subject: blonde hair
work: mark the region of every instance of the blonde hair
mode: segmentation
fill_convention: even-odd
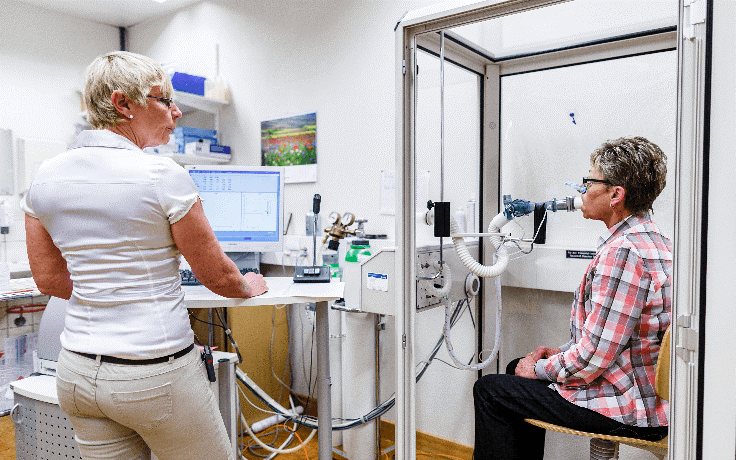
[[[84,102],[87,109],[87,117],[90,124],[96,129],[116,128],[118,122],[124,119],[112,104],[111,97],[115,91],[119,91],[136,103],[147,108],[148,95],[154,86],[160,86],[164,97],[170,98],[173,91],[170,79],[159,63],[145,56],[131,52],[121,51],[115,51],[97,57],[87,68],[84,92]]]
[[[625,206],[632,214],[642,217],[652,209],[653,202],[666,186],[667,158],[664,152],[655,144],[642,137],[622,138],[606,142],[590,155],[591,165],[599,172],[603,179],[616,186],[621,186],[626,190],[625,199]]]

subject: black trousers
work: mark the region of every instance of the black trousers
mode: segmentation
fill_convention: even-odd
[[[489,374],[476,381],[474,388],[475,420],[475,444],[474,459],[479,460],[503,459],[508,460],[543,460],[544,454],[545,430],[524,422],[524,418],[531,418],[581,431],[617,436],[631,437],[655,441],[662,439],[667,435],[667,427],[636,427],[623,424],[594,411],[570,403],[552,389],[548,388],[549,382],[533,379],[529,379],[512,375],[518,360],[510,362],[506,374]]]

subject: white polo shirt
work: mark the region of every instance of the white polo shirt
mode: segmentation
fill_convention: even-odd
[[[67,350],[136,359],[159,357],[181,350],[194,341],[180,285],[179,262],[180,254],[173,241],[170,225],[182,218],[196,201],[197,188],[185,170],[171,159],[148,155],[126,138],[107,130],[83,131],[66,152],[42,164],[35,176],[31,187],[20,205],[25,213],[40,220],[65,259],[73,282],[73,292],[68,304],[61,344]]]

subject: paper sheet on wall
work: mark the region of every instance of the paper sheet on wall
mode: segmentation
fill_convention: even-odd
[[[317,181],[317,164],[310,164],[308,165],[293,165],[285,167],[285,183],[308,183]]]
[[[395,205],[396,201],[395,184],[395,172],[392,170],[381,170],[381,177],[380,206],[380,214],[395,215]],[[430,171],[417,171],[417,180],[415,192],[416,194],[416,212],[422,212],[425,210],[429,195]]]

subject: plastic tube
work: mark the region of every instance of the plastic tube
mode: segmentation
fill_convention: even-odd
[[[257,433],[280,423],[287,419],[287,417],[283,415],[279,414],[275,414],[252,424],[251,429],[252,427],[253,432]],[[303,414],[303,406],[297,406],[292,412],[295,414]]]
[[[496,320],[495,343],[491,355],[482,362],[475,365],[468,365],[458,360],[454,353],[450,338],[451,322],[451,305],[452,303],[449,297],[446,306],[445,324],[443,331],[446,347],[450,356],[455,364],[462,369],[471,370],[482,370],[494,361],[498,353],[500,345],[501,327],[502,296],[500,278],[496,276],[495,283],[497,298]]]
[[[489,238],[496,249],[496,262],[491,266],[485,266],[476,261],[469,252],[467,248],[463,237],[453,237],[452,240],[457,254],[462,262],[468,269],[479,277],[488,278],[493,278],[498,276],[504,272],[508,265],[509,255],[501,237],[499,236],[490,236]],[[499,213],[490,223],[488,229],[488,233],[499,233],[500,229],[510,220],[503,213]],[[454,234],[460,233],[458,226],[454,218],[451,218],[451,233]]]
[[[317,431],[316,429],[313,429],[307,438],[299,445],[295,447],[287,449],[276,449],[262,442],[253,432],[251,428],[248,424],[243,414],[241,412],[241,421],[245,426],[249,434],[254,441],[261,447],[270,452],[282,453],[290,453],[295,452],[303,448],[313,437]]]
[[[422,279],[420,281],[428,292],[440,298],[448,296],[451,290],[452,284],[452,275],[449,264],[445,262],[442,267],[439,262],[434,262],[434,269],[441,270],[444,277],[444,285],[440,288],[436,287],[434,279]],[[439,281],[439,275],[436,280]]]
[[[272,398],[263,390],[244,372],[240,368],[236,368],[236,376],[238,380],[273,411],[283,414],[290,414],[290,411],[287,410]],[[346,430],[366,423],[384,414],[393,407],[396,399],[392,397],[360,418],[350,419],[341,423],[336,423],[333,419],[332,426],[333,431]],[[298,424],[311,428],[318,428],[318,421],[308,416],[301,416],[293,418]]]

